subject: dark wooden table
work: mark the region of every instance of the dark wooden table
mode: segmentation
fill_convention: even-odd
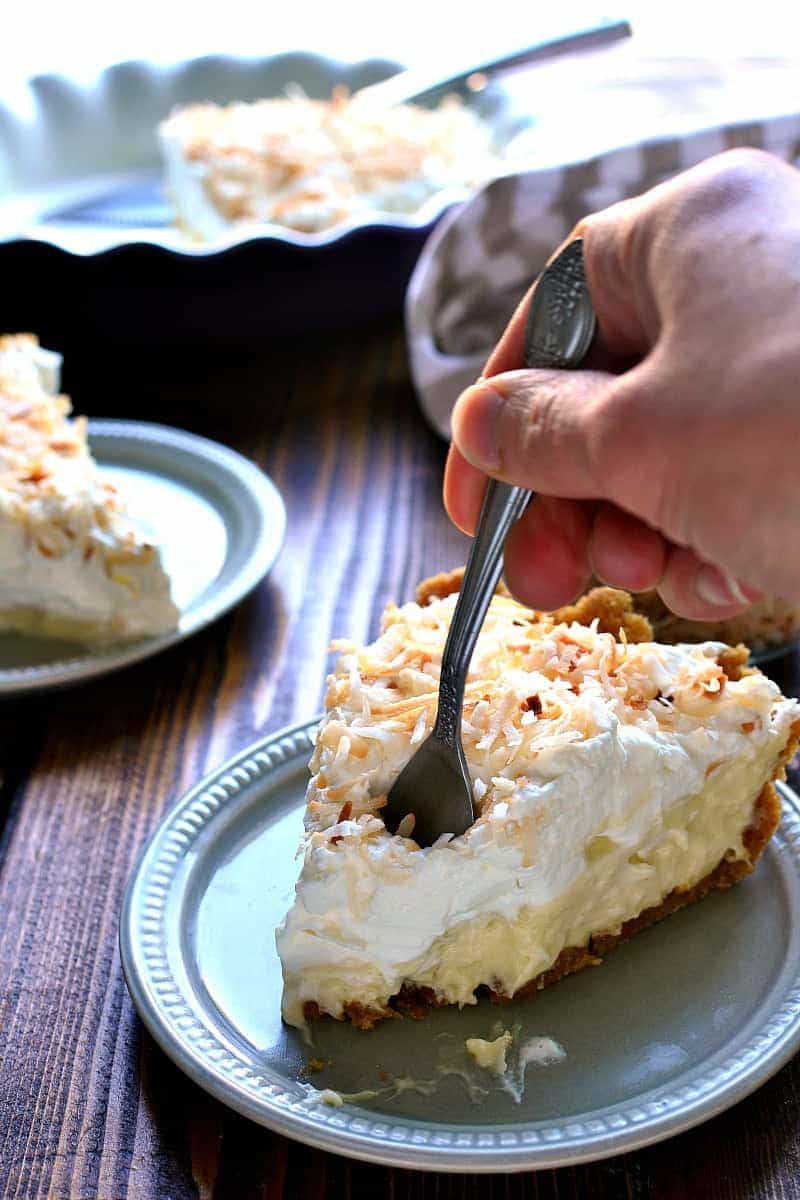
[[[272,577],[234,612],[179,648],[82,688],[4,705],[0,718],[0,1198],[48,1197],[54,1200],[275,1200],[531,1198],[800,1198],[800,1068],[793,1062],[751,1098],[698,1130],[634,1155],[567,1170],[481,1178],[437,1175],[367,1166],[290,1142],[230,1112],[183,1077],[141,1030],[123,981],[116,942],[122,890],[140,847],[163,814],[190,783],[255,737],[319,710],[331,635],[366,636],[388,598],[408,598],[418,577],[464,560],[464,539],[449,526],[439,503],[444,450],[419,417],[408,379],[401,333],[395,327],[316,344],[293,341],[234,362],[161,364],[132,357],[111,377],[75,354],[66,382],[85,411],[166,420],[214,437],[246,453],[270,473],[285,497],[289,520],[287,543]],[[798,690],[800,663],[785,661],[773,672],[786,691]]]

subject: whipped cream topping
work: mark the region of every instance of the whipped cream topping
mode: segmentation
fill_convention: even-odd
[[[388,609],[378,641],[364,648],[346,642],[327,692],[328,715],[318,735],[308,795],[303,867],[293,907],[277,935],[285,982],[284,1016],[298,1025],[308,999],[337,1016],[349,1000],[380,1008],[408,981],[431,987],[449,1002],[472,1003],[476,984],[492,979],[509,994],[550,966],[565,945],[583,945],[590,934],[613,929],[678,886],[697,882],[726,855],[740,858],[754,800],[786,744],[799,707],[759,672],[731,680],[724,671],[726,648],[713,642],[690,646],[630,645],[592,627],[556,624],[502,596],[493,599],[467,679],[462,734],[479,817],[462,837],[445,836],[429,849],[386,831],[379,812],[394,779],[432,726],[442,651],[456,596]],[[459,951],[444,970],[444,947],[449,938]],[[705,815],[700,794],[713,796],[714,812]],[[529,922],[519,935],[508,923]]]
[[[72,408],[67,397],[56,394],[60,357],[42,349],[31,335],[0,336],[0,628],[37,628],[58,633],[60,620],[64,636],[125,638],[174,629],[178,616],[156,546],[143,535],[113,483],[102,476],[89,451],[85,418],[68,419]]]
[[[453,96],[433,110],[409,104],[383,108],[338,89],[330,101],[312,100],[299,92],[289,97],[226,105],[196,104],[176,110],[158,129],[169,187],[181,221],[190,233],[206,240],[222,234],[229,225],[267,222],[313,232],[366,212],[414,212],[432,194],[445,188],[472,186],[496,172],[497,160],[490,153],[490,130]]]

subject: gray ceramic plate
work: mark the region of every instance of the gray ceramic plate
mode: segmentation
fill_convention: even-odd
[[[8,634],[0,634],[0,697],[81,682],[145,658],[186,638],[220,616],[246,595],[268,571],[278,555],[285,533],[285,509],[275,486],[256,466],[235,452],[213,441],[170,427],[140,422],[101,420],[89,422],[89,438],[93,454],[108,476],[123,486],[133,511],[161,546],[181,616],[176,632],[100,651],[83,651],[72,643]]]
[[[145,1024],[168,1055],[201,1086],[249,1118],[302,1141],[347,1155],[401,1166],[456,1171],[505,1171],[559,1166],[625,1152],[694,1126],[747,1096],[789,1059],[800,1040],[800,798],[783,786],[784,820],[753,878],[682,912],[614,952],[599,971],[582,972],[532,999],[499,1009],[481,1001],[474,1009],[433,1011],[423,1022],[390,1021],[367,1035],[329,1020],[314,1025],[312,1047],[280,1021],[281,976],[272,933],[291,902],[307,772],[315,723],[274,735],[245,751],[193,788],[166,818],[146,848],[128,887],[121,922],[122,962],[134,1001]],[[567,1050],[564,1062],[529,1068],[521,1104],[465,1059],[463,1039],[487,1036],[499,1015],[507,1027],[520,1024],[523,1036],[549,1035]],[[310,1055],[330,1063],[323,1073],[311,1076],[314,1088],[380,1094],[335,1108],[319,1103],[301,1073]],[[433,1082],[430,1095],[386,1086],[386,1076]],[[476,1085],[487,1091],[477,1104],[468,1095]],[[443,1063],[466,1073],[443,1075]]]

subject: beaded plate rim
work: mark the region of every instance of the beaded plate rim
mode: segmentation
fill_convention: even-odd
[[[310,1103],[307,1086],[268,1069],[257,1071],[223,1044],[188,1002],[171,970],[166,951],[165,916],[167,901],[178,870],[196,838],[217,815],[240,799],[245,789],[289,765],[304,763],[311,751],[319,717],[264,737],[223,764],[193,787],[164,818],[141,853],[126,890],[120,924],[120,946],[123,969],[133,1002],[146,1027],[167,1055],[196,1083],[244,1116],[287,1136],[343,1155],[394,1166],[461,1172],[508,1171],[553,1168],[623,1154],[683,1132],[717,1115],[750,1094],[782,1067],[800,1046],[800,961],[774,1010],[742,1048],[680,1088],[652,1088],[641,1101],[616,1104],[583,1120],[539,1121],[527,1125],[450,1126],[371,1114],[351,1104],[336,1108]],[[784,783],[778,783],[784,813],[775,840],[791,862],[800,895],[800,797]]]
[[[177,644],[203,629],[243,599],[267,574],[279,556],[286,532],[286,509],[273,481],[255,464],[232,449],[203,436],[175,427],[152,422],[91,418],[88,425],[89,446],[102,467],[107,455],[132,444],[136,446],[136,467],[143,470],[169,453],[183,472],[197,475],[199,490],[204,479],[213,478],[216,491],[225,497],[240,526],[227,549],[225,565],[240,559],[239,567],[222,583],[215,581],[203,596],[192,602],[181,614],[177,628],[169,633],[107,648],[92,648],[81,654],[38,665],[0,668],[0,697],[40,691],[80,683],[147,658]],[[212,502],[212,506],[222,513],[222,504]]]

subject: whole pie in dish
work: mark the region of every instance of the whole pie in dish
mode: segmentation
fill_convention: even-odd
[[[794,751],[800,727],[800,706],[760,672],[746,666],[747,650],[712,642],[677,646],[632,640],[643,633],[642,620],[618,592],[600,595],[582,622],[530,611],[504,595],[495,595],[477,645],[466,686],[462,733],[478,818],[466,833],[426,848],[385,830],[380,811],[393,781],[433,725],[441,654],[455,602],[454,581],[443,576],[423,586],[418,603],[387,607],[378,639],[369,646],[338,642],[341,655],[327,687],[326,711],[312,760],[305,821],[304,860],[293,904],[276,937],[284,975],[283,1018],[295,1026],[326,1013],[366,1029],[400,1011],[420,1016],[430,1005],[471,1004],[482,989],[502,998],[530,993],[600,959],[618,942],[716,888],[725,888],[750,873],[779,821],[780,804],[772,783]]]
[[[60,356],[40,348],[34,335],[0,335],[0,631],[24,632],[87,643],[109,643],[167,632],[176,627],[178,615],[158,549],[134,521],[117,487],[100,472],[88,449],[86,419],[70,419],[71,402],[58,392]]]
[[[446,98],[436,110],[410,104],[383,108],[339,87],[330,100],[310,99],[298,90],[290,96],[222,106],[213,103],[193,104],[178,109],[159,126],[159,139],[166,170],[167,185],[180,226],[192,237],[207,241],[246,225],[273,224],[313,233],[360,216],[416,212],[429,197],[444,189],[476,185],[497,172],[498,160],[490,154],[491,130],[454,97]]]

